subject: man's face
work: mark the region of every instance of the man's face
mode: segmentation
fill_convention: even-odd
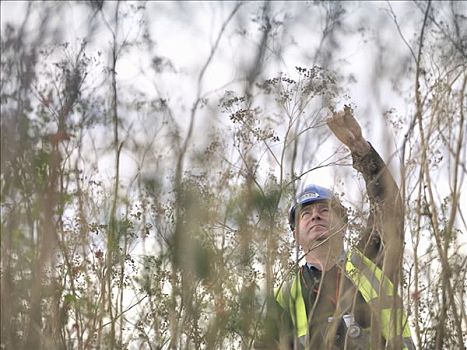
[[[342,241],[345,233],[345,224],[342,218],[335,210],[330,207],[328,202],[316,202],[302,208],[297,212],[298,218],[298,225],[295,233],[295,237],[302,249],[306,250],[327,240],[330,241],[334,241],[338,240]]]

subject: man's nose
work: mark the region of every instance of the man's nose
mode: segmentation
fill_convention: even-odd
[[[313,208],[311,214],[311,219],[312,221],[321,219],[321,215],[319,209],[320,208]]]

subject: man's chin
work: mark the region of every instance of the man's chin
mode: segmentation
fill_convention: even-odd
[[[317,237],[310,242],[308,246],[312,249],[316,248],[316,247],[321,245],[325,242],[327,238],[326,235],[320,235],[322,236]]]
[[[328,231],[319,233],[313,241],[316,242],[320,242],[324,241],[328,239],[328,235],[327,232]]]

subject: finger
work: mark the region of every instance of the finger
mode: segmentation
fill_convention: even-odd
[[[338,111],[340,112],[333,113],[329,118],[329,120],[334,122],[339,120],[340,119],[341,119],[342,114],[341,112],[343,111]]]

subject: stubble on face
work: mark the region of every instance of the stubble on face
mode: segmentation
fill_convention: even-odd
[[[306,251],[325,244],[330,240],[334,240],[335,236],[339,238],[344,236],[339,231],[343,230],[345,225],[342,219],[336,211],[330,207],[328,202],[317,202],[304,207],[298,213],[299,217],[298,230],[297,236],[299,245]]]

